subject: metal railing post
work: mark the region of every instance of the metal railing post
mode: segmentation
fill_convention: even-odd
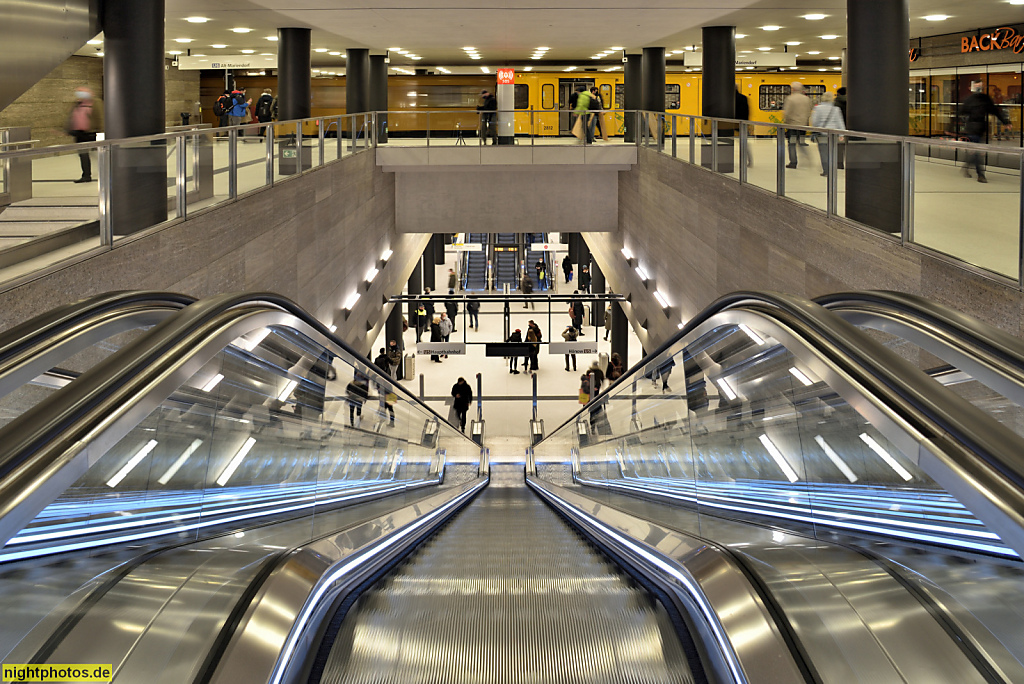
[[[230,199],[236,198],[238,194],[237,169],[238,159],[237,155],[238,128],[231,128],[228,132],[228,194]]]
[[[538,382],[536,372],[532,376],[532,418],[535,423],[537,421],[538,411]]]
[[[915,173],[915,149],[913,141],[905,140],[901,145],[902,164],[903,206],[901,232],[901,243],[905,245],[913,242],[914,238]]]
[[[295,123],[296,129],[295,142],[296,166],[299,175],[306,170],[304,167],[304,158],[302,146],[303,140],[302,122],[301,120]]]
[[[678,117],[676,115],[672,115],[671,132],[671,149],[672,151],[671,156],[676,159],[677,156],[677,121]]]
[[[337,158],[340,161],[343,157],[343,138],[342,131],[343,117],[339,115],[336,119],[336,136]]]
[[[318,120],[318,145],[319,165],[322,166],[325,164],[325,140],[326,130],[325,132],[326,121],[325,117]]]
[[[192,165],[193,189],[197,194],[200,190],[200,149],[202,136],[198,135],[194,135],[192,143]]]
[[[839,134],[834,131],[830,131],[827,135],[827,155],[828,165],[826,170],[827,176],[827,192],[826,209],[827,215],[832,216],[837,215],[838,182],[838,142]]]
[[[175,184],[177,217],[181,219],[185,218],[187,201],[187,161],[185,147],[186,136],[183,134],[174,138],[176,147],[176,163]]]
[[[739,177],[741,184],[747,183],[748,149],[749,137],[748,124],[744,121],[739,126],[739,142],[740,150],[737,156],[740,167],[739,170]]]
[[[785,130],[781,127],[777,127],[776,141],[777,145],[776,153],[777,161],[777,196],[785,196],[786,146]]]
[[[110,193],[111,177],[111,148],[108,144],[97,147],[98,185],[98,199],[100,242],[102,246],[112,246],[112,233]]]
[[[477,372],[476,377],[477,390],[476,394],[477,402],[477,423],[482,421],[482,374]]]
[[[696,135],[695,126],[696,122],[693,116],[688,117],[689,123],[689,164],[695,164],[696,146]]]
[[[274,171],[273,169],[274,157],[275,133],[276,127],[272,124],[266,128],[265,145],[265,181],[266,185],[273,185],[274,179]]]
[[[719,156],[718,143],[718,121],[714,119],[711,120],[712,128],[712,139],[711,162],[713,171],[717,173],[719,172],[719,165],[718,160]]]
[[[427,110],[426,116],[427,114],[426,138],[426,147],[430,148],[430,141],[431,125],[430,121],[431,117],[431,112]]]

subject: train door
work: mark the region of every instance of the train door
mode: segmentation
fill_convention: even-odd
[[[559,78],[559,110],[561,110],[559,116],[559,135],[567,135],[571,133],[572,121],[572,117],[568,111],[570,96],[575,91],[578,86],[586,86],[588,89],[596,84],[594,78]]]

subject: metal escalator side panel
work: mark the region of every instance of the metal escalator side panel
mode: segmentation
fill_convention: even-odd
[[[788,683],[818,681],[812,671],[794,655],[794,647],[767,608],[758,591],[730,558],[716,549],[692,537],[665,529],[596,502],[562,487],[530,477],[527,484],[578,523],[590,527],[602,538],[618,546],[631,563],[673,585],[678,593],[687,597],[699,613],[694,620],[705,625],[705,647],[713,653],[717,649],[719,659],[714,670],[719,677],[728,677],[730,681],[756,683]]]
[[[248,606],[211,672],[197,680],[195,684],[240,684],[294,682],[308,665],[306,654],[313,648],[327,611],[339,594],[351,591],[365,579],[390,563],[446,519],[470,502],[488,484],[485,478],[433,496],[426,500],[306,546],[292,554],[270,574]]]

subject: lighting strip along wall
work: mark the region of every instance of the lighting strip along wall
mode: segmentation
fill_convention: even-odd
[[[817,435],[813,438],[819,446],[834,465],[840,470],[850,483],[856,482],[858,478],[844,461],[837,454],[821,435]]]
[[[870,436],[865,433],[861,433],[859,437],[862,441],[901,477],[905,481],[909,481],[913,478],[912,474],[908,471],[886,450],[875,440]]]
[[[256,438],[249,436],[229,462],[215,482],[221,486],[226,485],[230,478],[243,461],[245,457],[256,443]]]
[[[157,481],[162,485],[166,484],[178,471],[203,443],[203,439],[195,439],[188,447]]]
[[[528,479],[528,483],[535,491],[562,511],[569,517],[609,539],[614,543],[646,561],[676,581],[696,603],[714,634],[735,681],[746,682],[747,678],[716,612],[697,582],[674,561],[652,550],[596,518],[582,511],[561,498],[537,485]]]
[[[488,483],[485,480],[425,516],[369,547],[353,553],[334,570],[320,579],[316,587],[305,602],[289,633],[270,679],[270,684],[280,684],[296,647],[312,614],[327,592],[347,574],[356,572],[393,548],[407,538],[430,526],[437,520],[444,517],[452,510],[460,507]]]
[[[193,524],[187,524],[107,538],[88,540],[38,549],[0,553],[0,563],[75,551],[115,544],[120,544],[224,524],[311,508],[317,506],[381,496],[411,488],[410,484],[402,483],[327,500],[310,501],[274,509],[266,509],[253,513],[225,517],[207,518]],[[114,531],[139,526],[135,524],[122,526],[105,526],[104,531]],[[183,516],[172,515],[158,522],[180,522]],[[201,513],[197,512],[187,517],[198,518]],[[25,538],[17,541],[27,543],[33,539]],[[434,484],[436,481],[425,481],[424,484]],[[245,506],[234,510],[245,510]],[[13,541],[4,548],[9,548]]]
[[[997,535],[987,531],[979,533],[934,525],[921,525],[895,520],[889,521],[894,527],[884,527],[878,524],[862,524],[852,521],[859,520],[878,522],[864,516],[851,515],[845,520],[817,517],[810,507],[790,506],[786,512],[779,506],[758,506],[745,500],[720,497],[714,501],[706,497],[687,496],[675,491],[645,485],[593,480],[577,477],[577,482],[585,485],[643,493],[653,493],[666,498],[697,504],[705,507],[777,518],[809,524],[814,524],[927,543],[945,547],[986,553],[1006,558],[1019,559],[1019,554],[1004,545],[989,544],[926,533],[931,530],[978,538],[987,538],[996,542],[1000,541]],[[741,503],[727,503],[737,500]]]
[[[765,345],[765,340],[762,338],[746,325],[742,323],[738,325],[739,329],[743,331],[749,338],[759,346]]]
[[[781,452],[771,439],[764,432],[758,437],[761,443],[791,483],[799,480],[799,476],[785,458]]]
[[[106,483],[108,487],[115,488],[158,444],[158,440],[151,439],[137,451],[113,477]]]

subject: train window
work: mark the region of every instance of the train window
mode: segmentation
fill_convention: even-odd
[[[615,109],[625,109],[625,104],[624,100],[625,92],[625,85],[621,83],[617,83],[615,86]]]
[[[514,84],[514,109],[519,110],[525,110],[530,108],[529,93],[529,84]]]
[[[610,84],[602,84],[600,87],[600,94],[602,102],[602,108],[607,109],[612,108],[611,103],[611,93],[612,89]]]
[[[666,110],[679,110],[681,101],[680,98],[681,89],[679,84],[666,84],[665,93],[666,91],[666,101],[665,106]]]
[[[541,107],[544,109],[553,109],[555,105],[554,99],[555,89],[553,84],[542,84],[541,101]]]
[[[791,88],[789,84],[781,85],[775,84],[771,85],[761,85],[759,91],[759,110],[764,111],[780,111],[784,109],[785,98],[790,94]],[[811,99],[814,104],[820,102],[821,97],[826,91],[826,86],[822,84],[805,84],[805,92]]]

